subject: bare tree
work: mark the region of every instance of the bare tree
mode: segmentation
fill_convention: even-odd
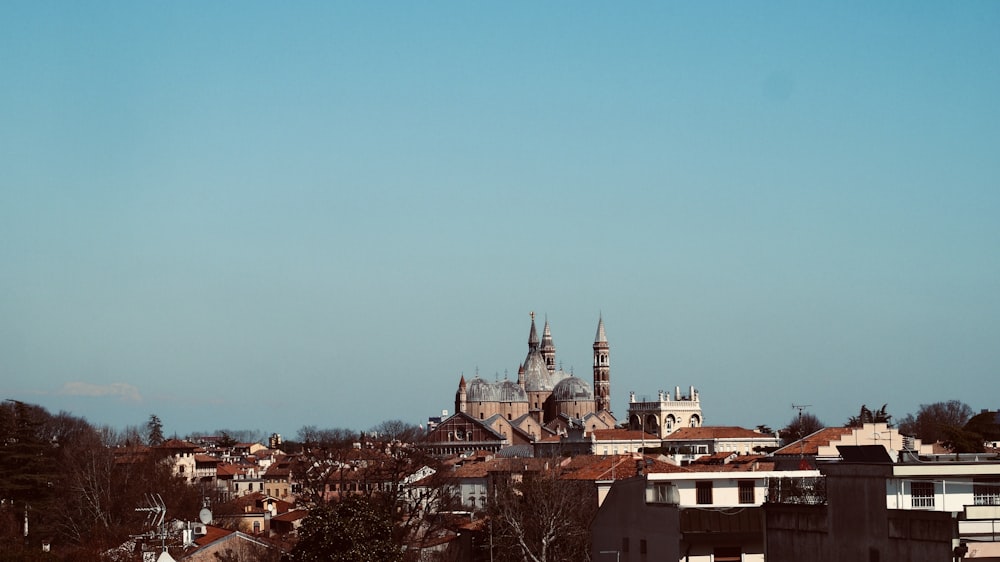
[[[960,400],[950,400],[945,402],[938,402],[930,404],[921,404],[916,415],[908,414],[899,422],[899,429],[901,433],[917,437],[926,443],[932,443],[940,441],[948,441],[957,431],[962,429],[974,414],[972,408]]]
[[[500,561],[547,562],[567,560],[589,560],[590,542],[589,525],[596,511],[597,504],[586,482],[560,479],[554,469],[534,475],[526,474],[522,478],[501,479],[495,483],[490,505],[490,510],[493,538],[498,547],[495,551]]]
[[[314,425],[307,425],[299,429],[297,435],[298,442],[305,448],[320,446],[326,448],[347,448],[360,439],[358,433],[352,430],[343,428],[321,429]]]
[[[789,443],[800,439],[824,428],[826,426],[814,415],[807,412],[802,412],[791,419],[788,425],[779,432],[780,436],[785,443]]]
[[[375,435],[379,440],[390,442],[397,441],[404,443],[411,443],[419,439],[422,432],[418,426],[397,419],[384,421],[372,428],[371,433]]]

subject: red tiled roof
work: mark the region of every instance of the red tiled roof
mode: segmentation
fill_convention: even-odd
[[[199,449],[200,447],[193,443],[186,441],[178,439],[170,439],[155,447],[162,449]]]
[[[773,455],[777,456],[782,455],[786,456],[801,455],[799,454],[817,456],[819,447],[828,446],[834,440],[844,435],[851,433],[853,429],[842,427],[832,427],[830,428],[825,428],[792,443],[774,452]]]
[[[721,452],[707,457],[702,457],[692,462],[688,467],[691,471],[700,472],[741,472],[764,471],[773,470],[775,465],[774,460],[764,460],[769,458],[763,455],[742,455],[732,458],[727,462],[722,462],[719,458],[728,458],[732,453]]]
[[[570,480],[585,480],[589,481],[608,480],[617,480],[636,477],[641,466],[646,473],[663,473],[688,472],[687,469],[662,461],[650,456],[616,455],[602,456],[582,455],[573,458],[565,468],[565,472],[562,478]]]
[[[450,477],[455,478],[483,478],[487,476],[488,472],[487,461],[467,463],[457,467],[447,475]]]
[[[292,522],[307,517],[309,513],[308,510],[302,509],[298,509],[290,511],[272,517],[272,521],[279,521]]]
[[[756,438],[767,439],[773,439],[773,436],[737,426],[703,426],[701,427],[683,427],[678,429],[666,437],[664,440],[695,440],[718,439],[752,439]]]
[[[235,532],[234,531],[212,526],[206,526],[206,534],[195,539],[194,541],[200,548]]]

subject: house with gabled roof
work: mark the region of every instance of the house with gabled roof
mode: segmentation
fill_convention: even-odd
[[[488,418],[482,422],[507,439],[509,445],[527,445],[531,443],[541,435],[545,433],[544,429],[539,422],[529,415],[525,414],[514,420],[510,420],[498,414]]]
[[[204,449],[193,443],[177,439],[171,439],[151,448],[154,453],[166,459],[171,463],[174,475],[179,476],[193,483],[198,481],[197,469],[197,463],[195,458],[196,454],[204,453]]]
[[[562,472],[561,479],[577,481],[587,481],[593,483],[598,507],[602,504],[614,482],[652,473],[664,473],[687,472],[687,469],[680,467],[657,456],[637,454],[622,454],[620,455],[582,455],[570,458],[561,467]]]
[[[248,535],[240,531],[235,531],[208,526],[205,534],[195,539],[192,544],[188,545],[176,559],[179,562],[217,562],[223,559],[260,560],[278,560],[282,554],[281,549],[274,544],[261,538]]]
[[[772,453],[781,467],[789,467],[796,463],[815,468],[817,461],[840,459],[839,446],[881,445],[891,459],[897,459],[902,451],[911,451],[919,455],[934,453],[934,446],[924,444],[918,439],[900,434],[898,429],[890,427],[885,423],[866,423],[859,427],[839,427],[825,428],[808,435],[777,450]]]
[[[735,426],[701,426],[699,427],[681,427],[662,439],[662,446],[673,459],[682,464],[693,461],[703,456],[719,453],[734,453],[747,455],[766,449],[772,449],[780,446],[780,439],[775,435]]]
[[[465,453],[470,451],[483,450],[494,452],[511,443],[510,437],[505,436],[488,425],[463,412],[459,412],[444,420],[426,435],[420,446],[430,454],[437,456],[447,456]]]

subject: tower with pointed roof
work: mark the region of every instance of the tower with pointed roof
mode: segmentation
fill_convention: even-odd
[[[593,362],[594,395],[596,411],[610,410],[610,373],[609,346],[606,335],[602,314],[599,320],[597,332],[593,346],[594,364]]]
[[[459,386],[456,393],[455,408],[456,413],[459,412],[465,412],[467,408],[467,385],[463,374],[460,379]]]
[[[549,324],[547,317],[544,326],[541,347],[541,352],[548,370],[551,373],[555,372],[556,366],[555,356],[556,352]]]
[[[488,381],[478,375],[468,381],[461,376],[455,398],[455,410],[478,420],[488,421],[498,416],[512,422],[523,424],[530,420],[537,426],[553,423],[565,418],[580,420],[598,415],[599,420],[588,422],[593,427],[613,427],[615,421],[610,412],[608,346],[602,319],[599,323],[597,340],[594,344],[595,362],[595,382],[603,382],[602,395],[595,394],[589,383],[556,366],[555,355],[556,351],[549,322],[546,318],[541,339],[538,334],[534,312],[532,312],[528,342],[528,354],[518,366],[516,382],[509,379]]]

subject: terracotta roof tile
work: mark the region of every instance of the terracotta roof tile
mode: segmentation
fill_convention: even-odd
[[[834,440],[844,435],[850,434],[853,430],[843,427],[833,427],[831,428],[825,428],[792,443],[774,452],[773,455],[778,456],[817,455],[819,447],[828,446]]]
[[[766,434],[736,426],[704,426],[700,427],[683,427],[678,429],[666,437],[664,441],[685,440],[728,439],[752,439],[756,438],[765,439],[773,439],[772,435]]]
[[[200,547],[207,545],[235,532],[234,531],[212,526],[206,526],[206,534],[195,539],[194,542]]]
[[[655,435],[638,430],[616,429],[597,429],[592,431],[592,434],[597,441],[626,441],[630,440],[635,441],[645,440],[652,441],[657,441],[660,439]]]
[[[565,472],[562,478],[570,480],[586,480],[590,481],[607,480],[618,480],[637,476],[641,463],[645,463],[643,467],[646,473],[663,473],[688,472],[687,469],[657,459],[648,455],[642,457],[630,455],[612,455],[604,456],[582,455],[573,458],[564,468]]]

